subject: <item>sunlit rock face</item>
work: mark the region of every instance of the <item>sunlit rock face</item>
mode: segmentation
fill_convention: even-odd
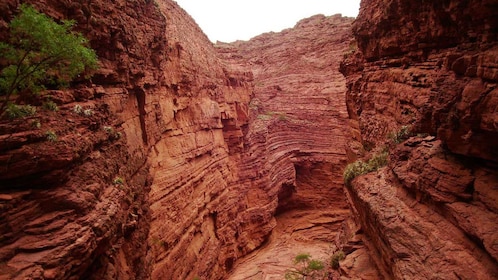
[[[431,2],[366,0],[362,2],[359,16],[352,27],[359,49],[348,55],[341,65],[341,72],[347,76],[348,91],[346,99],[354,137],[347,148],[351,160],[368,154],[368,150],[382,147],[389,142],[390,156],[388,166],[376,173],[354,179],[348,191],[357,219],[370,239],[373,257],[385,278],[404,279],[421,278],[468,279],[495,279],[498,272],[496,248],[497,217],[496,200],[498,194],[497,153],[498,149],[496,99],[497,66],[495,62],[498,54],[497,5],[494,1],[445,1]],[[412,131],[411,138],[400,144],[393,144],[392,139],[404,126]]]

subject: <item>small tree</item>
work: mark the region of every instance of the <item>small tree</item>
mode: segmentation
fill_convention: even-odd
[[[86,47],[87,41],[80,33],[70,31],[76,22],[72,21],[62,21],[62,24],[58,24],[44,14],[40,13],[30,6],[23,4],[20,7],[20,13],[9,23],[10,37],[8,42],[0,42],[0,116],[4,113],[7,105],[13,95],[17,95],[20,100],[28,100],[31,95],[40,91],[48,84],[67,84],[77,76],[86,70],[96,69],[98,62],[95,52],[91,49]]]
[[[294,260],[295,268],[287,271],[285,274],[285,280],[295,280],[316,279],[324,279],[326,272],[322,270],[324,267],[323,262],[311,258],[311,255],[303,253],[297,255]]]

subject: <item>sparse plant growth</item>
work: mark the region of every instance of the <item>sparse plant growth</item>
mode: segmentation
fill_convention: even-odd
[[[270,115],[261,114],[257,116],[258,119],[263,120],[268,120],[272,119],[272,116]]]
[[[278,120],[279,120],[283,121],[287,119],[287,114],[283,112],[274,112],[270,111],[263,114],[259,114],[257,118],[263,120],[271,120],[274,116],[278,116]]]
[[[404,141],[410,137],[411,131],[410,133],[410,129],[408,126],[404,125],[398,131],[389,133],[388,136],[389,140],[396,144],[398,144]]]
[[[88,117],[93,115],[93,110],[91,109],[86,109],[83,111],[83,115]]]
[[[340,261],[345,259],[345,255],[343,251],[341,250],[339,250],[334,253],[331,258],[331,262],[330,264],[333,269],[336,270],[340,267]]]
[[[103,128],[102,129],[108,134],[111,139],[120,139],[122,136],[121,132],[116,132],[114,128],[110,126],[103,126]]]
[[[323,262],[311,258],[311,255],[305,253],[301,253],[296,256],[294,260],[295,268],[288,270],[285,274],[285,280],[294,280],[315,279],[323,279],[326,275],[326,271],[324,271],[324,266]]]
[[[10,103],[9,105],[8,103],[6,110],[6,114],[9,119],[15,119],[30,116],[32,116],[36,114],[36,108],[32,106],[28,105],[18,105]]]
[[[59,110],[59,109],[56,103],[52,101],[49,100],[49,101],[43,103],[42,107],[46,110],[53,111],[55,112]]]
[[[120,186],[124,184],[124,179],[121,177],[115,177],[113,181],[113,184],[116,185],[120,185]]]
[[[109,134],[113,134],[114,133],[114,129],[110,126],[103,126],[103,130],[107,133]]]
[[[47,141],[52,142],[56,142],[58,140],[58,136],[57,135],[54,131],[50,130],[47,130],[45,133]]]
[[[91,49],[86,47],[87,41],[81,34],[71,31],[75,21],[64,21],[60,24],[26,4],[22,4],[19,9],[20,13],[9,23],[9,41],[0,43],[0,56],[2,60],[2,65],[0,71],[0,116],[4,113],[8,104],[15,95],[18,101],[29,101],[31,96],[44,89],[44,85],[66,84],[85,71],[96,69],[98,61],[95,52]]]
[[[36,119],[32,121],[31,124],[32,127],[37,129],[41,128],[41,125],[40,120]]]
[[[288,120],[287,119],[287,115],[284,113],[280,113],[282,114],[279,114],[278,119],[282,121]]]
[[[73,107],[73,112],[77,114],[81,114],[83,113],[83,109],[81,105],[77,104]]]
[[[344,58],[345,59],[346,59],[357,52],[358,48],[357,43],[356,41],[351,41],[349,46],[348,51],[345,52],[343,56]]]
[[[167,248],[168,246],[167,242],[166,242],[158,237],[152,237],[151,239],[152,243],[159,246],[163,248]]]
[[[92,116],[94,113],[95,112],[91,109],[84,109],[81,105],[77,104],[73,107],[73,112],[79,115],[82,115],[88,117]]]
[[[387,165],[388,159],[387,161],[388,153],[387,149],[377,153],[372,156],[372,157],[368,162],[364,162],[360,160],[354,162],[347,165],[344,172],[343,176],[346,186],[350,186],[351,181],[358,176],[371,172],[375,171],[384,166]]]

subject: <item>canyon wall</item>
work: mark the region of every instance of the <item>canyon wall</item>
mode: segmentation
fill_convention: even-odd
[[[68,89],[48,90],[33,101],[39,110],[35,116],[1,123],[0,216],[0,279],[194,279],[223,279],[235,267],[237,260],[267,243],[277,223],[275,216],[290,213],[283,226],[291,226],[296,218],[305,221],[304,225],[295,226],[293,231],[300,232],[312,226],[306,239],[312,243],[318,240],[329,247],[342,223],[350,214],[343,192],[340,175],[346,162],[345,143],[348,138],[344,78],[337,72],[340,54],[349,47],[351,18],[318,16],[299,22],[294,29],[260,36],[247,43],[219,44],[215,48],[191,18],[172,1],[94,1],[86,3],[60,0],[26,1],[56,20],[73,19],[77,22],[76,30],[84,34],[98,54],[100,67],[91,79],[76,79]],[[1,36],[7,35],[7,24],[16,13],[17,1],[2,1]],[[59,112],[43,111],[40,104],[49,98],[58,104]],[[289,262],[298,252],[291,243],[285,261]],[[45,134],[50,130],[58,136],[57,141],[47,141]],[[301,46],[295,49],[293,41],[298,41]],[[304,214],[292,210],[306,210]]]
[[[220,62],[212,45],[189,16],[172,1],[94,1],[86,3],[60,0],[26,1],[55,19],[75,19],[78,30],[84,34],[98,54],[101,66],[90,80],[76,80],[69,89],[46,91],[33,105],[40,105],[47,95],[58,104],[59,112],[43,111],[40,106],[37,115],[26,119],[1,122],[1,202],[0,279],[175,279],[214,275],[222,277],[233,261],[232,255],[237,245],[229,229],[220,228],[238,212],[240,196],[232,191],[237,180],[237,160],[232,160],[230,154],[242,148],[241,127],[247,124],[252,74],[234,69],[228,69]],[[19,1],[4,1],[0,4],[2,36],[7,34],[7,23],[15,13]],[[54,142],[46,141],[45,133],[49,130],[57,134],[58,140]]]
[[[354,141],[348,147],[349,161],[361,157],[370,157],[378,150],[389,149],[389,164],[378,171],[355,179],[347,189],[357,220],[367,235],[373,258],[386,279],[495,279],[498,274],[497,236],[498,228],[497,219],[498,175],[497,171],[498,131],[497,98],[498,64],[498,4],[494,1],[446,1],[362,0],[359,16],[352,27],[358,48],[348,53],[341,65],[341,71],[347,78],[347,104]],[[396,135],[407,129],[411,131],[409,139],[399,144]]]
[[[222,279],[250,275],[257,277],[281,277],[295,255],[307,249],[325,258],[352,236],[355,243],[341,267],[343,275],[366,278],[493,279],[498,275],[497,254],[498,183],[497,160],[498,5],[493,0],[450,1],[364,0],[358,19],[353,23],[354,42],[351,38],[351,18],[316,16],[301,21],[292,29],[260,35],[246,42],[212,44],[189,16],[172,0],[90,1],[43,0],[26,2],[57,20],[73,18],[99,56],[100,67],[91,79],[78,78],[69,88],[48,90],[33,101],[39,112],[34,116],[0,123],[0,279]],[[371,157],[375,152],[389,149],[389,164],[378,171],[354,179],[344,193],[342,173],[347,161]],[[10,0],[0,2],[0,39],[6,40],[7,24],[15,14],[20,1]],[[58,112],[44,111],[40,105],[48,97],[59,105]],[[396,135],[405,128],[410,130],[410,137],[400,144]],[[372,259],[382,276],[371,270],[372,264],[361,244],[366,243]],[[57,141],[47,141],[46,132],[56,133]],[[360,230],[351,227],[350,217],[354,216]],[[283,242],[275,242],[280,234],[291,237]],[[359,262],[365,265],[354,271]]]
[[[221,56],[232,65],[250,70],[254,75],[254,95],[249,104],[250,118],[245,139],[245,159],[241,167],[239,190],[247,190],[247,206],[255,214],[262,215],[262,220],[252,221],[254,227],[263,227],[268,240],[258,252],[238,263],[230,279],[264,279],[282,278],[287,267],[292,267],[292,259],[299,253],[306,252],[318,259],[326,260],[332,255],[337,234],[350,214],[343,190],[342,173],[346,162],[345,145],[349,138],[345,94],[345,80],[338,71],[342,54],[350,48],[352,18],[317,15],[300,21],[294,27],[278,32],[265,33],[246,41],[239,41],[228,44],[217,42],[216,47]],[[267,231],[275,226],[274,232]]]

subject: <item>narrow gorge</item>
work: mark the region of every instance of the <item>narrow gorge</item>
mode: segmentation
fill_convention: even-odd
[[[66,88],[46,90],[31,103],[39,109],[35,116],[0,120],[0,279],[282,279],[298,253],[308,253],[324,262],[330,279],[497,279],[498,269],[498,3],[494,0],[442,1],[362,0],[358,18],[317,15],[300,21],[292,28],[263,34],[246,41],[211,43],[192,18],[172,0],[69,1],[65,0],[1,0],[0,5],[0,41],[7,41],[8,24],[15,15],[20,2],[28,3],[57,21],[72,19],[98,55],[100,67],[90,79],[79,78]],[[349,163],[374,159],[384,154],[386,163],[377,170],[344,181],[343,174]],[[337,270],[328,267],[332,255],[340,249],[346,253]],[[58,105],[59,111],[42,111],[41,104],[47,96]],[[46,141],[47,130],[56,133],[58,141]]]

